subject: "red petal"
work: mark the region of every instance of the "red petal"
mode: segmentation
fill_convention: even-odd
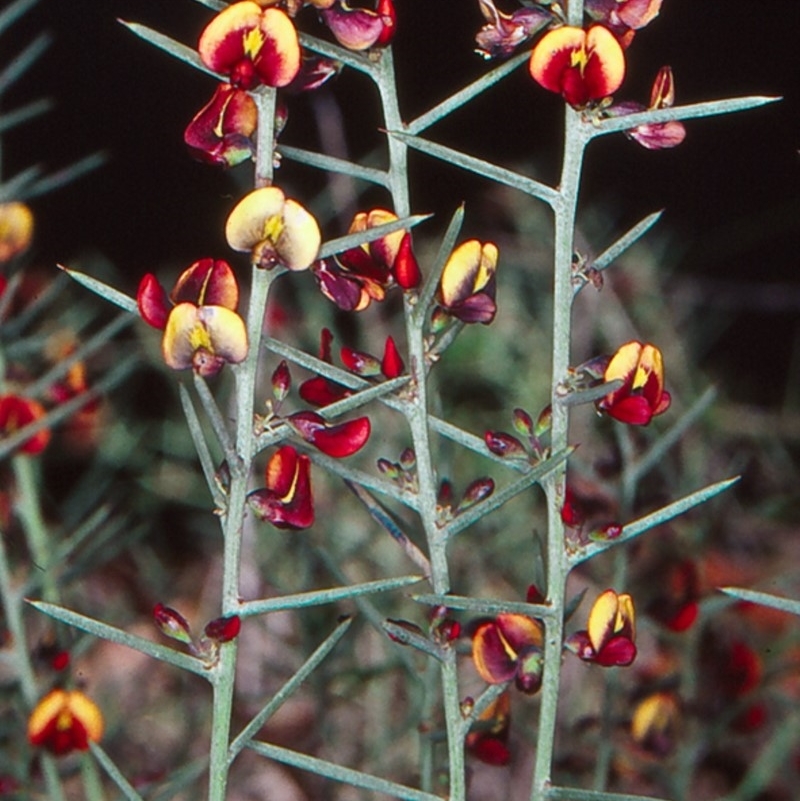
[[[405,290],[414,289],[418,287],[421,281],[421,272],[417,261],[412,249],[410,235],[406,233],[401,242],[393,267],[393,272],[398,285]]]
[[[303,382],[299,387],[298,391],[301,398],[309,404],[320,407],[326,406],[343,398],[350,394],[350,390],[321,376],[317,376]]]
[[[634,661],[637,651],[635,644],[625,636],[617,636],[609,640],[597,654],[594,661],[598,664],[605,667],[616,666],[628,666]]]
[[[381,363],[381,371],[386,378],[391,379],[398,377],[404,373],[405,366],[394,341],[391,336],[387,336],[383,357]]]
[[[495,684],[509,681],[515,677],[517,669],[517,655],[508,651],[496,624],[492,621],[481,625],[474,634],[472,651],[473,661],[479,674],[484,681]]]
[[[312,444],[325,454],[334,458],[343,458],[354,454],[365,445],[370,435],[371,428],[369,418],[363,417],[337,425],[328,425],[320,415],[313,412],[299,412],[288,417],[288,421],[306,441]]]
[[[148,273],[141,280],[137,292],[137,305],[142,319],[151,326],[160,330],[164,329],[171,307],[167,293],[153,274]]]

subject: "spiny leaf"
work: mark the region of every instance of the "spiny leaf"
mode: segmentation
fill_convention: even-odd
[[[419,137],[406,134],[400,131],[387,131],[388,135],[419,151],[486,178],[491,181],[517,189],[552,206],[559,201],[560,196],[558,191],[547,185],[513,171]]]
[[[723,492],[740,480],[738,476],[708,486],[624,526],[621,535],[612,541],[602,542],[592,542],[582,547],[569,556],[569,562],[572,567],[611,547],[627,542],[633,538],[684,513]]]
[[[147,655],[209,679],[211,675],[209,670],[201,660],[156,643],[60,606],[46,602],[28,601],[30,605],[47,615],[66,624],[79,629],[99,638],[126,646]]]
[[[280,144],[277,148],[277,152],[282,156],[291,160],[331,172],[348,176],[381,186],[388,189],[389,185],[388,175],[385,171],[364,166],[328,155]]]
[[[659,123],[718,115],[752,109],[779,101],[781,97],[759,96],[749,96],[716,101],[711,101],[640,112],[592,122],[584,122],[584,133],[587,139],[616,132],[626,131],[641,125]]]
[[[120,19],[118,21],[138,36],[166,52],[177,59],[199,70],[218,79],[222,79],[203,64],[197,52],[193,49],[157,31],[139,23],[125,21]]]
[[[135,299],[99,280],[79,271],[74,270],[60,264],[56,265],[74,280],[89,289],[96,294],[102,297],[126,311],[139,315],[138,306]]]
[[[742,588],[732,587],[722,587],[718,590],[728,595],[741,600],[765,606],[795,615],[800,616],[800,600],[795,600],[762,592]]]

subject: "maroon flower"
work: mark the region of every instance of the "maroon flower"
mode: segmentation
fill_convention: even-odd
[[[287,421],[301,437],[327,455],[336,458],[344,458],[357,452],[365,445],[369,437],[371,428],[369,417],[362,417],[336,425],[328,423],[318,414],[312,411],[300,411],[288,417]]]
[[[258,518],[283,529],[306,529],[314,523],[314,513],[310,479],[310,460],[306,455],[298,454],[293,446],[282,446],[270,459],[265,470],[265,488],[251,492],[248,496],[248,503]]]

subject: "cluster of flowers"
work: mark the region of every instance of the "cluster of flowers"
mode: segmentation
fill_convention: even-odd
[[[620,116],[646,110],[670,108],[675,100],[674,78],[670,66],[661,67],[654,81],[648,106],[633,102],[611,103],[611,96],[621,87],[626,71],[625,50],[630,46],[636,33],[650,23],[660,12],[662,0],[587,0],[584,7],[588,22],[585,28],[565,25],[556,3],[529,3],[510,14],[498,11],[493,0],[478,0],[486,22],[476,37],[477,49],[485,58],[505,57],[545,29],[550,28],[533,47],[529,63],[530,76],[545,89],[560,94],[573,108],[596,112],[602,116]],[[660,123],[639,125],[627,132],[629,137],[648,149],[672,148],[685,139],[685,128],[678,120]]]
[[[307,54],[301,47],[293,19],[305,5],[315,8],[340,44],[350,50],[361,51],[388,46],[394,35],[396,20],[393,0],[377,0],[375,9],[352,8],[342,0],[288,0],[284,3],[243,0],[227,7],[215,17],[202,33],[198,45],[199,56],[205,66],[226,79],[216,90],[208,104],[200,110],[187,127],[184,136],[186,144],[197,158],[226,168],[253,157],[255,149],[254,138],[257,127],[257,106],[251,93],[263,86],[294,92],[316,89],[338,72],[339,66],[335,61]],[[280,103],[278,131],[286,124],[287,112],[285,104]]]

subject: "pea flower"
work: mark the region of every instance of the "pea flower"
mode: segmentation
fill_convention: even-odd
[[[497,246],[492,242],[482,243],[474,239],[460,244],[451,254],[444,267],[440,281],[438,296],[440,306],[450,315],[466,323],[478,322],[488,324],[493,320],[496,312],[495,296],[496,292],[496,273],[498,254]]]
[[[509,691],[504,691],[489,705],[479,717],[475,728],[468,733],[465,742],[466,748],[471,754],[484,763],[496,766],[503,766],[508,764],[511,756],[508,744],[510,729],[511,712],[510,707],[510,695]]]
[[[74,750],[87,750],[90,742],[98,742],[102,737],[104,726],[102,713],[95,703],[83,693],[77,690],[54,689],[39,701],[29,717],[27,734],[29,742],[35,746],[43,747],[58,756],[67,754]]]
[[[285,445],[275,452],[268,462],[265,473],[265,488],[251,492],[248,496],[249,505],[259,519],[268,522],[281,529],[306,529],[314,523],[314,513],[310,479],[310,461],[307,455],[297,453],[293,446]]]
[[[491,620],[481,623],[473,633],[472,650],[473,662],[481,678],[491,684],[504,683],[514,679],[518,689],[529,694],[535,693],[540,688],[543,665],[543,635],[541,623],[524,615],[512,613],[501,613]]]
[[[0,396],[0,440],[15,433],[45,416],[46,412],[43,406],[36,400],[12,394]],[[30,455],[35,455],[43,451],[50,441],[51,433],[48,429],[43,429],[32,435],[20,447],[20,452]]]
[[[656,692],[645,697],[635,706],[631,721],[631,736],[638,745],[657,756],[666,756],[673,750],[676,740],[680,718],[680,709],[677,698],[674,693],[664,692]]]
[[[219,13],[203,31],[198,44],[199,56],[204,65],[216,73],[227,76],[232,86],[246,90],[262,85],[273,87],[287,86],[299,71],[301,55],[297,32],[293,23],[283,10],[274,7],[262,8],[252,0],[244,0],[229,6]]]
[[[372,300],[379,302],[385,298],[386,290],[396,283],[404,290],[416,289],[421,280],[421,274],[411,246],[410,234],[404,230],[399,230],[339,254],[334,258],[321,261],[314,269],[314,274],[322,293],[343,310],[350,311],[360,311],[366,308]],[[363,232],[398,220],[396,214],[381,208],[356,214],[350,226],[348,234]]]
[[[635,615],[633,601],[629,594],[618,594],[610,589],[598,596],[588,616],[587,630],[578,631],[571,635],[565,643],[566,647],[584,661],[594,662],[604,667],[629,665],[634,661],[637,652],[635,644]]]
[[[623,380],[623,385],[597,402],[597,408],[617,420],[633,425],[647,425],[653,417],[662,413],[670,407],[671,396],[664,388],[664,371],[662,355],[659,349],[651,344],[644,344],[634,340],[620,347],[608,363],[604,373],[604,382]]]
[[[316,258],[321,242],[321,234],[315,218],[295,200],[287,199],[282,190],[274,185],[253,190],[234,207],[227,220],[225,233],[229,246],[237,251],[250,252],[253,265],[268,269],[280,264],[293,271],[306,270]]]
[[[550,22],[553,18],[550,12],[540,7],[524,7],[516,10],[510,14],[505,14],[497,9],[493,0],[477,0],[486,23],[475,37],[477,46],[476,52],[487,59],[509,56],[517,47],[530,39]]]
[[[252,158],[255,148],[252,138],[257,126],[257,110],[254,99],[245,91],[226,84],[220,84],[208,104],[199,111],[188,125],[184,133],[184,141],[194,156],[202,161],[224,167],[230,167]]]
[[[614,34],[601,25],[593,25],[587,30],[570,26],[563,26],[549,32],[542,37],[533,49],[529,63],[529,70],[532,77],[547,90],[561,94],[565,101],[575,108],[582,108],[591,102],[600,100],[612,94],[620,87],[625,75],[625,59],[622,47]]]
[[[298,391],[301,398],[311,405],[321,407],[342,399],[351,394],[349,389],[321,375],[317,375],[301,383]],[[331,346],[333,339],[333,335],[329,329],[323,328],[320,335],[320,345],[318,358],[326,363],[333,364]]]
[[[370,421],[368,417],[362,417],[336,425],[328,423],[317,413],[310,411],[302,411],[288,416],[287,421],[296,432],[306,441],[313,445],[325,454],[334,458],[341,458],[349,456],[357,452],[366,444],[371,432]]]
[[[149,324],[164,331],[161,351],[168,366],[177,370],[192,368],[203,377],[215,376],[222,368],[225,362],[238,363],[244,360],[248,351],[247,335],[243,320],[236,312],[239,296],[238,284],[229,263],[208,258],[197,261],[182,273],[169,296],[152,274],[146,274],[140,283],[137,295],[137,304],[142,318]]]
[[[646,148],[652,150],[672,148],[682,143],[686,135],[685,125],[677,119],[665,122],[642,124],[625,132],[627,136]],[[641,104],[633,102],[624,102],[611,107],[607,111],[611,116],[672,107],[675,98],[674,79],[670,66],[664,66],[659,70],[651,89],[650,103],[646,110]]]
[[[375,10],[351,7],[343,0],[338,0],[320,12],[325,23],[342,46],[355,51],[362,51],[374,47],[384,47],[390,44],[394,37],[396,26],[396,14],[393,0],[377,0]]]
[[[34,226],[34,220],[33,215],[29,207],[22,202],[12,202],[0,203],[0,264],[7,262],[27,249],[32,239]]]
[[[592,19],[607,26],[619,37],[622,44],[626,47],[630,44],[636,31],[643,28],[658,16],[663,0],[585,0],[584,10]]]

